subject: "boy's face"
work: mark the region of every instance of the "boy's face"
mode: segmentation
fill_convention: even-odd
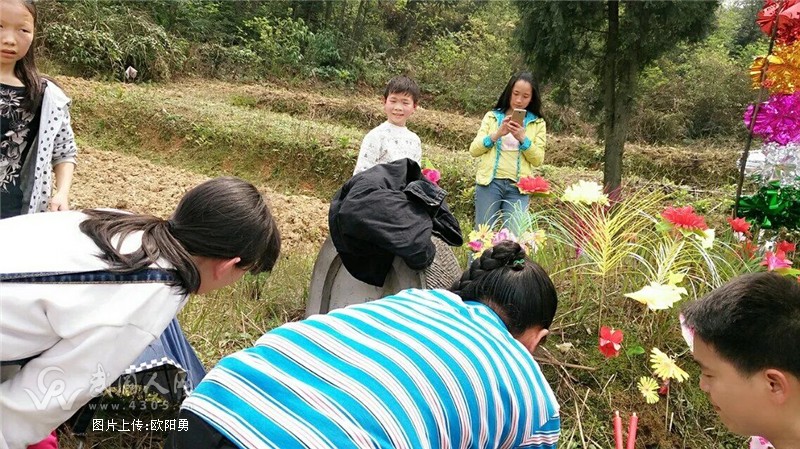
[[[410,94],[406,93],[391,93],[385,98],[384,105],[384,111],[386,114],[389,122],[397,126],[405,126],[408,119],[414,112],[417,107],[417,105]]]
[[[711,346],[695,335],[694,342],[694,358],[701,368],[700,388],[708,395],[709,399],[722,421],[729,430],[737,434],[746,436],[755,435],[768,435],[771,421],[775,411],[774,405],[770,400],[770,382],[759,372],[751,376],[747,376],[739,372],[735,366],[725,359]]]

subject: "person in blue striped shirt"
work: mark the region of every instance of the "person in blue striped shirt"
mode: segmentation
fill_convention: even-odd
[[[376,301],[355,305],[282,326],[262,336],[254,346],[223,358],[183,404],[179,417],[185,420],[184,430],[171,434],[166,449],[241,448],[253,449],[400,448],[555,448],[560,432],[559,406],[532,353],[547,335],[557,308],[557,293],[546,271],[528,259],[519,244],[507,240],[485,251],[464,273],[450,291],[410,289]]]

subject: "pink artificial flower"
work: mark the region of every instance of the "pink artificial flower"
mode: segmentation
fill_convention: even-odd
[[[689,231],[704,231],[708,229],[708,227],[703,217],[694,213],[693,206],[678,207],[678,208],[669,206],[661,213],[661,217],[676,228],[680,228]]]
[[[749,448],[752,449],[774,449],[774,447],[769,441],[762,437],[758,436],[751,437]]]
[[[762,260],[761,265],[766,266],[768,271],[773,271],[777,269],[786,268],[791,268],[792,262],[787,259],[785,253],[781,251],[774,253],[771,251],[766,251],[763,261]]]
[[[733,219],[729,217],[727,220],[731,227],[734,232],[738,232],[743,234],[748,235],[749,233],[750,224],[743,218],[739,218]]]
[[[428,179],[433,184],[438,186],[438,183],[441,178],[441,174],[440,174],[439,170],[426,168],[421,170],[424,177]]]
[[[776,142],[781,145],[800,142],[800,114],[796,111],[800,111],[800,90],[791,94],[775,94],[761,104],[753,129],[754,133],[762,137],[764,143]],[[745,127],[749,125],[755,106],[751,104],[747,109],[744,116]]]
[[[606,358],[610,358],[618,356],[624,336],[623,331],[605,326],[602,326],[599,334],[599,345],[598,347],[600,351]]]
[[[495,245],[502,241],[509,240],[516,242],[517,240],[513,233],[510,232],[507,228],[503,228],[495,234],[492,240],[492,245]]]
[[[777,244],[776,251],[778,252],[782,252],[787,253],[794,252],[796,249],[796,244],[791,242],[786,241],[782,241]]]
[[[480,240],[474,240],[469,242],[468,241],[468,245],[473,252],[478,252],[482,250],[483,248],[483,242]]]

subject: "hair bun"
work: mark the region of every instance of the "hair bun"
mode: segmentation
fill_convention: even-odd
[[[526,253],[518,243],[508,240],[499,243],[484,253],[481,258],[481,268],[487,271],[507,266],[517,270],[523,268],[526,257]]]

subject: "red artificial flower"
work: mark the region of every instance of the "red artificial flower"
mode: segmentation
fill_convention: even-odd
[[[548,181],[544,178],[540,176],[533,177],[529,176],[526,176],[519,179],[517,186],[520,192],[524,194],[550,194],[550,186]]]
[[[421,170],[424,177],[428,179],[433,184],[438,186],[438,183],[441,178],[441,174],[440,174],[439,170],[426,168]]]
[[[734,232],[742,233],[748,235],[749,233],[750,224],[743,218],[738,218],[734,219],[728,218],[727,220],[731,227]]]
[[[776,247],[777,252],[782,252],[787,253],[794,252],[796,249],[796,244],[791,242],[786,241],[782,241],[777,244],[777,249]]]
[[[681,228],[690,231],[704,231],[708,229],[708,227],[703,217],[699,215],[695,214],[692,206],[687,206],[678,208],[672,207],[668,207],[661,213],[661,217],[673,226],[677,228]]]
[[[748,239],[741,243],[740,251],[741,255],[744,260],[748,261],[753,259],[758,249],[758,246]]]
[[[785,253],[781,251],[774,253],[771,251],[766,251],[763,261],[762,260],[761,265],[766,266],[768,271],[772,271],[777,269],[786,268],[791,268],[792,262],[787,259]]]
[[[623,331],[611,328],[602,325],[599,335],[599,351],[607,358],[617,357],[621,348],[621,344],[623,340]]]
[[[663,396],[667,396],[669,392],[670,383],[670,379],[668,378],[663,380],[663,382],[658,391],[658,395]]]

